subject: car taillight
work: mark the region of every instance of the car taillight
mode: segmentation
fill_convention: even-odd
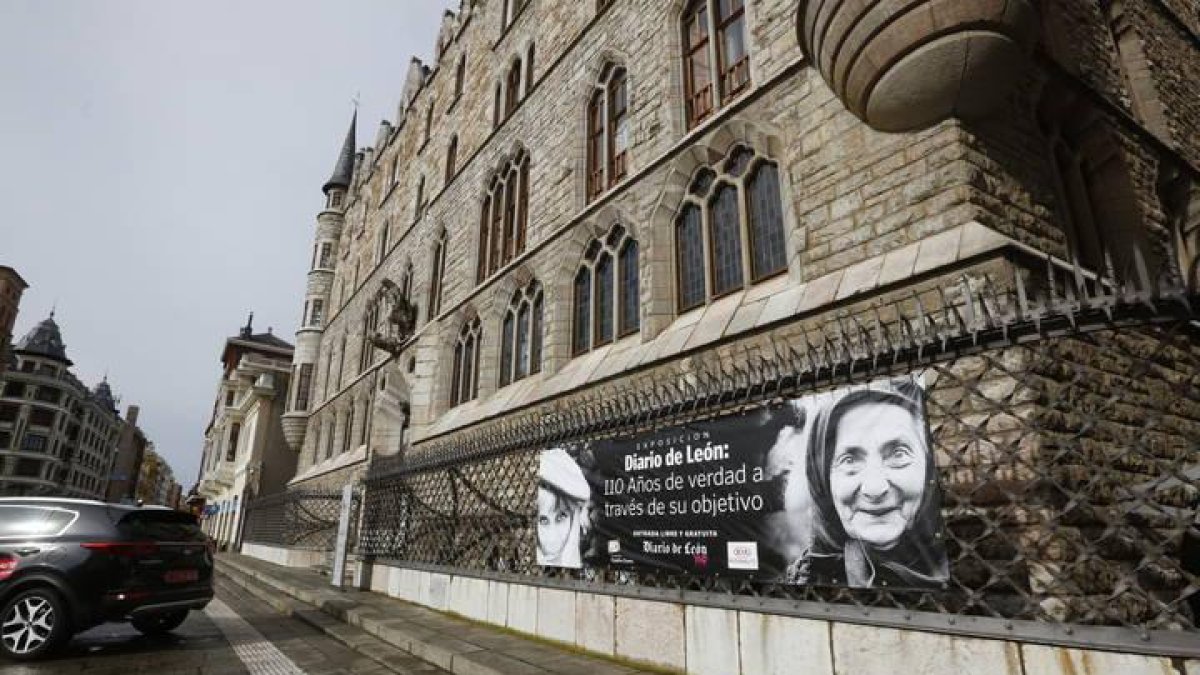
[[[6,580],[9,577],[14,573],[19,562],[17,558],[3,554],[0,558],[0,581]]]
[[[158,544],[154,542],[88,542],[80,544],[83,548],[105,554],[122,557],[143,557],[156,555],[159,550]]]

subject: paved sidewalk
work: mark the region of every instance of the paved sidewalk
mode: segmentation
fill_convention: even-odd
[[[392,663],[394,659],[415,657],[447,671],[461,675],[539,675],[549,673],[568,675],[613,675],[631,673],[664,672],[646,670],[518,635],[512,632],[425,608],[377,593],[357,591],[338,592],[330,587],[328,578],[314,571],[283,567],[237,554],[219,554],[217,569],[228,579],[260,595],[280,612],[301,618],[380,663]]]

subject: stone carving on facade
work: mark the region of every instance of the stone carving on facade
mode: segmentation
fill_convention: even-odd
[[[1031,0],[923,0],[913,3],[802,0],[798,13],[799,40],[810,60],[849,111],[879,131],[898,132],[927,128],[950,117],[975,118],[993,113],[1018,82],[1024,61],[1038,31],[1037,11]]]
[[[393,355],[398,355],[415,332],[417,319],[417,308],[405,295],[402,289],[389,279],[384,278],[374,301],[379,320],[370,336],[371,344]]]

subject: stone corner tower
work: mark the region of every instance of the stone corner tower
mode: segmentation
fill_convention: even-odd
[[[321,189],[326,197],[324,207],[317,216],[317,225],[301,323],[296,333],[292,383],[283,424],[284,435],[289,446],[298,453],[303,446],[309,411],[315,402],[313,398],[318,356],[326,319],[331,312],[331,292],[339,254],[338,247],[345,220],[345,209],[355,165],[357,110],[351,121],[331,175]]]

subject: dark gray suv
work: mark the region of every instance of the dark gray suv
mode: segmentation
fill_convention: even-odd
[[[74,499],[0,497],[0,656],[22,660],[43,657],[67,642],[71,636],[105,622],[127,621],[147,635],[172,631],[185,620],[189,611],[203,609],[212,598],[213,552],[194,515],[159,507],[137,507]]]

